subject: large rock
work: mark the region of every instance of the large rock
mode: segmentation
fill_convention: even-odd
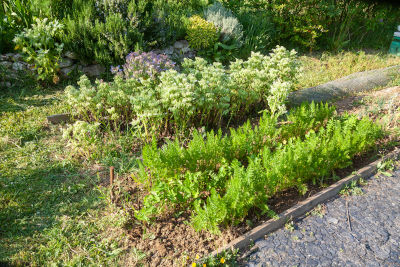
[[[2,61],[1,63],[0,61],[0,65],[8,69],[11,69],[13,64],[12,62],[6,61]]]
[[[174,48],[177,49],[181,49],[190,45],[189,44],[186,40],[180,40],[182,41],[178,41],[174,43]]]
[[[15,54],[12,56],[12,60],[15,62],[21,61],[23,57],[22,56],[21,54]]]
[[[24,69],[26,69],[26,65],[20,62],[15,62],[13,63],[12,64],[12,69],[16,71],[26,70]]]
[[[59,67],[61,68],[65,68],[69,67],[73,65],[73,60],[72,60],[68,58],[63,58],[59,63]]]
[[[77,57],[76,53],[70,51],[66,51],[68,52],[65,52],[64,56],[70,59],[74,60],[78,59],[78,55]]]
[[[105,68],[103,66],[96,64],[95,65],[91,65],[83,67],[82,70],[86,75],[94,77],[99,76],[103,73],[105,72]]]
[[[398,75],[400,74],[400,65],[380,69],[355,73],[333,81],[313,87],[299,90],[291,93],[288,98],[290,105],[299,105],[303,102],[324,102],[364,91],[370,91],[378,87],[386,86],[391,81]]]

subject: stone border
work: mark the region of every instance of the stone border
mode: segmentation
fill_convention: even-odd
[[[385,160],[398,158],[400,154],[400,149],[394,148],[396,149],[385,156],[381,159],[369,164],[366,166],[358,170],[356,174],[352,174],[333,184],[327,188],[319,192],[303,201],[299,202],[299,203],[278,215],[279,219],[271,219],[264,223],[258,226],[232,241],[227,245],[220,248],[212,252],[210,256],[215,256],[229,249],[237,249],[242,250],[248,248],[256,240],[263,237],[267,234],[277,230],[284,226],[289,221],[300,217],[318,205],[330,199],[338,194],[344,186],[355,180],[362,178],[367,179],[376,173],[378,164]]]

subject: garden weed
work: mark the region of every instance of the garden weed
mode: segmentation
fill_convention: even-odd
[[[393,176],[393,174],[387,171],[393,171],[395,166],[393,159],[385,159],[387,160],[383,160],[377,164],[377,169],[378,173],[382,174],[389,177]]]
[[[353,180],[350,184],[346,184],[344,187],[340,192],[341,195],[346,196],[356,196],[363,195],[364,193],[360,187],[358,185],[360,184],[358,180]],[[363,181],[362,183],[364,183]]]

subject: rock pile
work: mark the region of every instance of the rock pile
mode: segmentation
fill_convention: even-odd
[[[87,65],[80,63],[75,53],[71,52],[65,52],[59,64],[60,70],[60,76],[67,77],[69,73],[76,69],[80,71],[89,76],[94,77],[100,76],[105,71],[104,67],[98,64]],[[34,65],[24,62],[21,54],[16,53],[9,53],[0,55],[0,66],[10,71],[11,73],[21,71],[30,71],[34,74]]]
[[[185,58],[193,58],[196,56],[196,52],[189,47],[189,43],[185,40],[181,40],[176,42],[173,45],[161,50],[154,50],[152,51],[158,54],[165,54],[172,60],[176,62],[181,62]]]

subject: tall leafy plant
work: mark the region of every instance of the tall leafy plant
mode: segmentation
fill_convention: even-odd
[[[60,79],[58,78],[59,62],[61,58],[61,54],[63,49],[63,44],[58,42],[57,38],[60,34],[63,27],[57,20],[53,21],[49,21],[47,18],[43,19],[36,18],[34,24],[32,24],[32,28],[26,28],[14,38],[14,43],[16,44],[16,48],[21,50],[27,62],[34,64],[34,67],[37,72],[39,80],[48,80],[52,79],[55,84]]]

